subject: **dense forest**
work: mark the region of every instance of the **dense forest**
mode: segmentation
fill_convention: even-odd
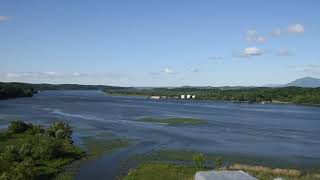
[[[0,132],[0,180],[6,180],[13,179],[17,180],[36,179],[51,179],[63,172],[63,166],[69,164],[74,160],[82,158],[85,154],[82,150],[74,146],[71,138],[72,132],[71,127],[67,123],[60,121],[53,124],[46,129],[42,128],[38,125],[28,124],[22,121],[12,121],[7,131],[3,132]]]
[[[6,99],[20,97],[29,97],[34,96],[32,95],[37,92],[36,91],[32,86],[26,84],[18,83],[0,83],[0,100],[2,99]]]
[[[205,100],[237,101],[242,102],[263,102],[286,103],[309,104],[320,104],[320,88],[307,88],[293,87],[271,88],[262,87],[260,88],[245,88],[233,89],[211,88],[165,88],[143,89],[112,90],[105,91],[108,93],[113,94],[136,95],[155,96],[178,97],[183,94],[196,95],[196,99]]]

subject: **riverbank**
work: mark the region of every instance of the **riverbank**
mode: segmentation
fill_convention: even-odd
[[[270,88],[264,87],[248,87],[246,88],[231,89],[215,88],[161,88],[139,89],[130,89],[114,90],[104,91],[111,94],[144,95],[150,97],[158,97],[161,99],[163,99],[159,97],[164,97],[169,99],[179,99],[180,96],[184,100],[188,94],[191,100],[191,94],[194,99],[203,100],[212,100],[233,101],[244,102],[267,103],[283,103],[306,104],[311,105],[320,104],[320,88],[311,88],[289,87]]]
[[[146,180],[151,179],[155,180],[168,179],[193,179],[195,174],[197,171],[220,170],[241,170],[261,180],[268,180],[280,177],[289,180],[294,180],[298,179],[307,180],[311,179],[316,180],[320,179],[320,173],[319,169],[298,169],[282,165],[280,169],[276,164],[269,166],[265,166],[266,162],[259,158],[253,158],[238,157],[235,155],[224,155],[204,154],[192,151],[176,150],[161,150],[152,153],[134,157],[131,157],[127,162],[138,161],[137,166],[129,170],[127,175],[122,179],[127,180]]]
[[[217,100],[197,98],[191,99],[192,98],[188,99],[173,98],[169,97],[156,99],[152,98],[149,98],[152,96],[147,95],[135,94],[131,94],[113,93],[109,93],[105,92],[105,94],[112,96],[119,96],[138,97],[142,97],[146,99],[163,101],[170,100],[174,100],[186,102],[191,101],[196,101],[209,102],[207,101],[216,102],[235,103],[252,104],[289,104],[296,105],[315,106],[320,106],[320,103],[298,103],[283,101],[273,100],[275,101],[263,101],[259,102],[253,101],[244,101],[226,100]]]
[[[271,180],[277,178],[282,178],[288,180],[320,180],[320,171],[306,172],[301,172],[300,170],[292,169],[278,169],[280,168],[273,169],[269,167],[248,165],[239,164],[235,164],[230,166],[217,169],[205,168],[200,169],[193,166],[180,165],[169,163],[154,162],[152,163],[144,163],[140,165],[136,168],[130,170],[127,176],[122,179],[127,180],[164,180],[162,179],[171,180],[177,180],[181,179],[190,180],[194,179],[194,177],[197,171],[209,171],[213,170],[218,171],[227,171],[225,170],[234,171],[241,170],[256,178],[260,180]]]

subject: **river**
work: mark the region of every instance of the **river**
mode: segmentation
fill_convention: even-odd
[[[129,148],[118,151],[113,154],[82,165],[76,179],[86,179],[94,175],[98,179],[106,179],[106,177],[114,177],[116,169],[120,166],[119,161],[131,155],[147,152],[157,149],[184,149],[208,152],[244,154],[284,160],[297,166],[314,166],[319,165],[320,157],[320,107],[288,104],[255,104],[201,101],[171,100],[152,100],[141,97],[123,96],[110,96],[98,91],[44,91],[31,98],[20,98],[0,101],[0,127],[5,128],[9,121],[18,119],[46,125],[58,119],[68,120],[75,129],[75,139],[81,141],[81,136],[98,132],[110,132],[133,139],[137,143]],[[168,126],[162,124],[153,124],[136,121],[143,117],[190,117],[206,120],[209,124],[201,125]]]

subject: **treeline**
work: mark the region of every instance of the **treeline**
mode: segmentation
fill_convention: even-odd
[[[32,86],[26,84],[16,83],[0,83],[0,99],[5,99],[21,97],[29,97],[34,96],[32,95],[36,93],[35,87],[34,89]]]
[[[47,90],[117,90],[126,89],[124,88],[115,86],[97,85],[88,85],[70,84],[27,84],[40,91]]]
[[[45,129],[37,125],[29,124],[22,121],[13,121],[6,132],[0,133],[0,179],[5,180],[16,179],[14,180],[39,179],[51,179],[53,178],[63,171],[63,166],[69,164],[73,161],[81,158],[85,155],[83,151],[74,146],[71,138],[72,132],[71,127],[66,123],[60,121],[53,124],[49,127]]]
[[[262,87],[260,88],[251,88],[231,89],[223,90],[225,89],[212,88],[208,89],[208,88],[203,89],[199,88],[164,88],[144,89],[122,90],[110,90],[106,92],[114,94],[139,95],[152,96],[159,96],[176,97],[185,94],[196,95],[196,99],[207,100],[231,101],[248,102],[276,102],[280,103],[282,102],[302,104],[320,104],[320,88],[307,88],[293,87],[271,88]]]
[[[0,100],[3,99],[15,98],[20,97],[31,97],[36,93],[39,91],[48,90],[122,90],[127,89],[129,88],[112,86],[100,85],[88,85],[68,84],[56,84],[58,85],[52,84],[36,84],[20,83],[16,82],[8,83],[1,83],[0,81]]]

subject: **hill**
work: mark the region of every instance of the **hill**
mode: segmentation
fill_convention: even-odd
[[[320,87],[320,79],[309,77],[303,77],[305,78],[301,78],[293,81],[289,83],[284,85],[285,86],[291,86],[302,87],[306,87],[313,88]]]

